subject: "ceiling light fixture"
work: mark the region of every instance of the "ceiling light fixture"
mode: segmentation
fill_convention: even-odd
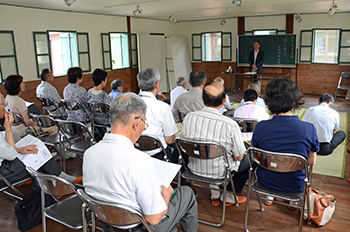
[[[135,16],[142,15],[143,14],[143,10],[141,9],[139,5],[137,5],[137,8],[133,11],[133,15]]]
[[[295,16],[295,20],[296,20],[300,23],[302,20],[300,13],[299,13]]]
[[[76,0],[64,0],[64,2],[65,2],[67,6],[71,6]]]
[[[177,23],[177,20],[175,19],[173,14],[171,15],[170,15],[168,19],[170,19],[168,20],[174,23]]]
[[[221,26],[222,25],[226,24],[226,19],[224,17],[220,22]]]
[[[241,6],[242,2],[242,0],[233,0],[232,3],[233,4],[237,6]]]
[[[337,5],[334,1],[335,0],[333,0],[331,6],[330,4],[329,12],[328,12],[330,16],[333,16],[337,10],[338,6]]]

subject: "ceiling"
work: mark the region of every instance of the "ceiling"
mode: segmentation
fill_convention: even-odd
[[[230,0],[76,0],[71,6],[67,6],[63,0],[0,0],[0,5],[13,5],[67,11],[88,12],[93,13],[134,17],[133,13],[138,3],[144,14],[136,17],[164,20],[168,20],[171,14],[178,22],[187,21],[208,19],[266,15],[291,14],[302,13],[300,14],[311,13],[327,13],[332,1],[330,0],[242,0],[241,6],[237,6]],[[350,0],[334,0],[338,7],[337,12],[350,12]]]

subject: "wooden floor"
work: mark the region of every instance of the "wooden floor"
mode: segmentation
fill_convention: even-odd
[[[325,227],[318,227],[314,225],[309,226],[304,222],[303,231],[309,232],[313,231],[317,232],[326,231],[350,231],[350,184],[347,180],[350,176],[350,153],[347,153],[347,159],[344,179],[329,177],[313,174],[312,186],[317,189],[334,195],[336,199],[336,210],[332,219]],[[256,231],[298,231],[299,210],[290,211],[284,206],[275,204],[265,208],[264,212],[258,211],[258,203],[255,194],[251,194],[251,200],[248,227],[251,232]],[[221,228],[216,228],[199,223],[199,231],[204,232],[244,231],[244,220],[245,204],[238,207],[232,206],[228,207],[226,213],[226,219],[224,224]],[[14,213],[14,202],[4,194],[0,192],[0,232],[8,232],[17,231],[17,222]],[[197,188],[199,213],[199,218],[219,222],[220,218],[222,204],[218,207],[213,207],[209,199],[210,195],[209,190],[203,190]],[[81,175],[81,162],[78,158],[67,160],[67,172],[72,174]],[[63,232],[74,231],[50,220],[47,221],[47,232]],[[337,102],[332,107],[341,112],[350,112],[350,102],[343,101]],[[317,104],[318,96],[305,96],[305,102],[304,107],[309,107]],[[232,101],[239,102],[243,95],[241,91],[229,97]],[[31,191],[29,186],[25,186],[19,189],[28,195]],[[40,225],[29,231],[33,232],[37,232],[41,231],[41,225]],[[246,186],[241,194],[242,195],[246,194]]]

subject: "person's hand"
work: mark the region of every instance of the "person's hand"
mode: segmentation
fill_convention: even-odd
[[[253,69],[257,70],[257,66],[254,64],[252,65]]]
[[[22,154],[37,154],[38,152],[37,145],[29,145],[24,147],[18,148],[17,147],[17,151]]]
[[[5,117],[4,125],[5,129],[11,129],[11,127],[14,121],[14,118],[11,112],[5,111],[4,117]]]
[[[168,205],[169,202],[172,195],[174,191],[174,190],[170,185],[167,189],[163,184],[161,187],[162,188],[161,193],[161,194],[167,205]]]

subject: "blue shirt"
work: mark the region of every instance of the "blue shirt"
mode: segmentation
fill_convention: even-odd
[[[114,89],[114,91],[113,89],[109,95],[110,96],[112,100],[120,93],[122,92],[116,89]]]
[[[307,159],[309,151],[317,152],[319,149],[319,143],[315,127],[310,123],[304,122],[299,119],[298,116],[274,116],[272,119],[259,122],[254,131],[252,139],[252,145],[255,147],[274,152],[287,153],[291,153],[301,155]],[[292,192],[302,191],[304,187],[305,170],[302,170],[291,173],[281,173],[268,170],[258,167],[257,173],[258,177],[258,183],[265,187],[279,191]]]

